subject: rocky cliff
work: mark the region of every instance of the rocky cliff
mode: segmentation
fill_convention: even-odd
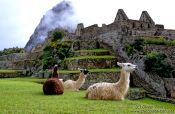
[[[47,36],[48,32],[53,29],[58,28],[62,28],[66,29],[71,32],[72,31],[74,31],[76,24],[77,24],[74,17],[73,18],[74,13],[73,8],[71,3],[67,1],[62,1],[62,2],[58,4],[54,7],[48,11],[46,13],[42,18],[39,23],[34,32],[31,36],[25,47],[25,51],[27,52],[31,52],[32,49],[38,44],[43,43],[43,42]]]

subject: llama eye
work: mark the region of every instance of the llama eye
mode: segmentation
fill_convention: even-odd
[[[132,66],[130,64],[126,66]]]

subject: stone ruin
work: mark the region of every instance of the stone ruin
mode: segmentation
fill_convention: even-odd
[[[72,50],[93,49],[96,47],[102,47],[111,51],[109,52],[116,56],[118,61],[123,62],[131,62],[135,64],[137,64],[139,69],[135,71],[132,77],[133,78],[132,80],[135,85],[143,87],[147,92],[156,96],[162,97],[166,97],[166,96],[171,93],[174,97],[175,89],[173,94],[172,92],[173,88],[175,85],[173,80],[170,86],[169,81],[165,81],[157,75],[148,73],[144,71],[144,61],[145,57],[136,53],[131,57],[128,57],[126,52],[124,50],[124,44],[131,42],[136,38],[141,37],[145,37],[162,36],[169,40],[173,40],[175,37],[175,30],[166,29],[165,30],[164,25],[159,24],[155,24],[155,23],[148,13],[147,11],[143,11],[141,15],[139,20],[137,20],[129,19],[128,17],[123,10],[124,9],[119,9],[116,16],[114,20],[115,21],[110,24],[106,25],[107,24],[102,24],[101,28],[96,24],[86,27],[84,27],[83,23],[78,24],[76,29],[74,33],[70,33],[68,32],[65,38],[66,39],[72,41]],[[32,49],[33,51],[29,53],[27,53],[22,65],[23,69],[35,70],[40,69],[42,65],[34,64],[37,63],[37,59],[41,56],[42,52],[42,47],[43,46],[39,45]],[[157,46],[152,45],[144,47],[147,50],[158,50],[164,53],[169,56],[169,58],[171,61],[173,66],[175,66],[175,56],[173,56],[175,53],[175,46]]]
[[[141,15],[139,20],[137,20],[129,19],[123,10],[124,9],[119,9],[115,18],[114,22],[108,25],[104,24],[100,27],[96,24],[86,27],[84,27],[83,23],[78,24],[76,30],[74,34],[69,34],[69,39],[73,41],[80,40],[79,48],[75,46],[74,48],[78,48],[79,50],[85,48],[92,49],[94,45],[98,42],[101,46],[110,50],[118,59],[118,61],[124,62],[125,61],[130,61],[138,65],[139,69],[134,73],[133,80],[135,84],[135,85],[140,86],[147,90],[148,93],[153,94],[157,96],[166,97],[167,95],[167,88],[165,88],[171,85],[169,85],[165,87],[166,84],[164,83],[163,79],[156,75],[155,74],[147,73],[144,70],[144,57],[136,53],[132,57],[128,57],[125,51],[124,50],[124,44],[131,42],[136,38],[141,37],[147,37],[162,36],[166,38],[168,40],[173,40],[175,37],[175,30],[165,29],[164,30],[164,25],[156,24],[150,16],[147,11],[143,11]],[[171,61],[173,66],[175,65],[175,56],[172,55],[172,52],[174,55],[175,51],[174,52],[175,48],[174,46],[169,47],[165,46],[147,46],[146,48],[149,50],[154,49],[152,50],[157,50],[161,51],[167,55],[168,55]],[[93,45],[88,45],[90,44],[95,44]],[[173,86],[172,84],[171,87]]]

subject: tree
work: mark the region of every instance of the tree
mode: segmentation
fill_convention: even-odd
[[[50,68],[56,64],[58,64],[67,57],[71,54],[70,47],[71,49],[71,44],[69,42],[63,41],[62,40],[65,35],[65,32],[62,30],[56,29],[53,31],[49,32],[50,37],[51,36],[47,43],[47,44],[43,50],[43,54],[42,58],[43,68],[44,70]]]

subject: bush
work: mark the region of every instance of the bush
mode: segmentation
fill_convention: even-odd
[[[144,39],[144,43],[147,44],[151,44],[160,45],[164,45],[175,46],[175,40],[167,40],[163,37],[150,37],[146,38],[142,38]]]
[[[52,41],[61,40],[65,35],[65,30],[58,28],[57,28],[53,30],[48,32],[48,37],[52,39]]]
[[[2,51],[0,51],[0,56],[5,55],[11,54],[14,53],[20,53],[24,52],[24,49],[22,48],[15,47],[11,48],[6,48]]]
[[[151,44],[162,45],[166,45],[167,43],[166,39],[163,37],[159,37],[157,38],[144,38],[145,40],[146,45],[147,44]]]
[[[158,52],[152,52],[148,54],[147,54],[145,62],[145,71],[149,72],[153,72],[157,73],[160,77],[164,77],[168,78],[171,77],[171,72],[172,74],[173,69],[171,65],[167,64],[165,60],[167,57],[166,55]]]
[[[171,40],[173,41],[169,41],[168,44],[168,45],[173,46],[175,46],[175,40]]]
[[[46,46],[44,47],[43,51],[42,60],[43,66],[43,70],[52,68],[52,66],[56,65],[54,64],[58,64],[67,57],[71,55],[72,54],[70,49],[71,47],[71,43],[69,42],[64,41],[60,40],[64,37],[65,34],[63,30],[60,30],[60,31],[57,29],[55,30],[54,31],[49,33],[50,36],[52,36],[48,41]]]
[[[144,40],[142,39],[136,39],[134,42],[125,46],[126,51],[129,56],[136,52],[136,51],[143,52]]]

